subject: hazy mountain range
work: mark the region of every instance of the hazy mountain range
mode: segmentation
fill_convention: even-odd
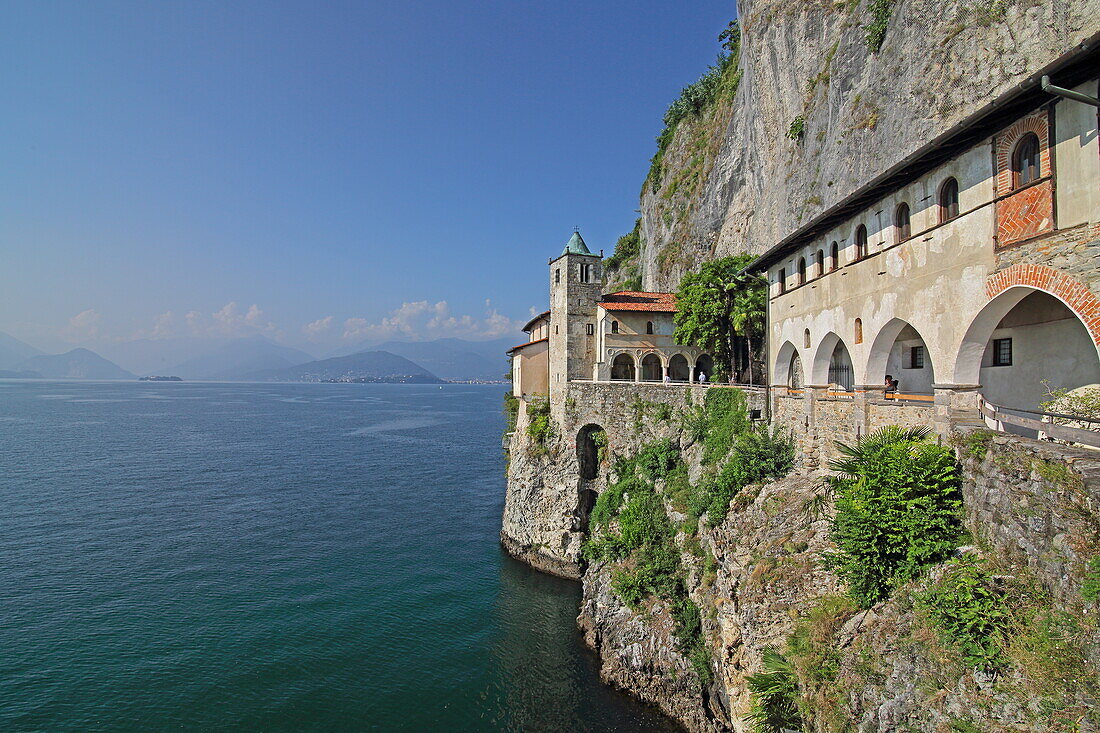
[[[449,338],[420,342],[365,342],[336,350],[320,360],[301,350],[280,345],[260,336],[230,339],[192,338],[140,339],[102,347],[102,355],[84,348],[74,349],[63,354],[51,355],[4,333],[0,333],[0,377],[84,378],[95,379],[131,379],[139,375],[169,375],[198,380],[241,380],[264,379],[298,380],[406,377],[428,380],[502,380],[509,370],[505,352],[517,339],[509,338],[478,342]],[[333,361],[350,355],[360,358],[344,362]]]
[[[245,375],[245,379],[252,381],[305,381],[309,382],[340,381],[419,383],[438,383],[444,380],[410,360],[386,351],[365,351],[346,356],[335,357],[284,368],[259,371]]]

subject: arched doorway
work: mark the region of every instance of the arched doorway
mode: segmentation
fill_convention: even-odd
[[[867,384],[884,384],[887,374],[899,382],[898,391],[907,394],[932,395],[935,373],[932,357],[922,336],[912,325],[902,319],[893,318],[879,331],[870,347],[866,374]]]
[[[1100,383],[1100,359],[1097,355],[1097,346],[1080,317],[1061,299],[1041,290],[1024,286],[1012,286],[991,300],[974,319],[963,338],[955,364],[955,382],[961,384],[981,384],[984,397],[993,403],[1009,409],[1034,410],[1047,399],[1049,389],[1070,389]]]
[[[707,354],[701,354],[696,361],[696,381],[701,381],[699,376],[704,375],[707,382],[713,380],[713,360],[711,356]]]
[[[774,365],[773,380],[776,385],[785,385],[789,387],[801,387],[803,380],[801,360],[797,348],[789,341],[785,341],[778,351]],[[797,386],[794,382],[795,376],[794,369],[796,365],[798,369],[797,378]]]
[[[831,332],[822,338],[815,353],[810,375],[812,385],[836,385],[844,391],[851,391],[855,380],[851,357],[843,340],[835,332]]]
[[[675,354],[669,361],[669,376],[672,381],[688,381],[690,374],[690,368],[687,359],[681,354]]]
[[[612,360],[611,377],[612,380],[623,381],[635,381],[635,363],[633,358],[630,354],[624,353],[620,353]]]
[[[599,425],[589,424],[581,428],[578,434],[576,442],[579,474],[582,480],[587,481],[598,478],[607,444],[606,432]]]
[[[661,381],[663,377],[661,359],[655,354],[650,353],[643,357],[641,366],[642,370],[642,381],[652,382]]]

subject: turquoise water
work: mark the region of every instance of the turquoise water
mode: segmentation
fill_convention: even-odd
[[[33,382],[0,383],[0,731],[181,730],[341,731],[346,730],[667,730],[662,718],[598,682],[595,664],[574,631],[579,586],[534,572],[501,554],[497,542],[504,487],[500,441],[502,388],[473,386],[301,385]]]

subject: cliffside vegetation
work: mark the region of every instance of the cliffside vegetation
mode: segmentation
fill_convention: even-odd
[[[764,426],[754,426],[749,418],[743,393],[731,388],[708,389],[705,405],[687,409],[681,414],[686,433],[703,443],[704,462],[711,467],[698,484],[691,484],[680,447],[668,439],[647,443],[634,456],[615,456],[611,485],[599,495],[590,519],[590,537],[583,549],[588,560],[612,563],[612,589],[630,609],[641,610],[649,597],[667,602],[678,650],[689,659],[702,685],[710,682],[712,674],[709,648],[704,633],[700,609],[688,592],[688,572],[681,555],[693,555],[707,573],[713,573],[714,558],[703,550],[697,538],[699,519],[705,515],[710,523],[721,523],[730,508],[731,500],[750,484],[784,475],[793,463],[793,446],[789,438]],[[676,524],[669,517],[670,510],[687,517]]]
[[[826,490],[836,497],[831,536],[838,549],[824,560],[847,584],[847,595],[825,595],[800,612],[783,650],[772,649],[763,653],[763,671],[745,679],[753,699],[749,720],[757,733],[770,733],[786,728],[808,731],[854,730],[856,702],[866,695],[872,698],[890,682],[887,672],[905,664],[917,677],[911,681],[932,706],[951,693],[970,705],[936,713],[946,719],[944,731],[986,731],[991,710],[1007,701],[1019,701],[1010,713],[1035,730],[1069,731],[1100,723],[1093,703],[1100,692],[1100,674],[1086,650],[1097,632],[1097,617],[1088,607],[1091,590],[1082,585],[1083,608],[1056,605],[1025,568],[1005,565],[994,554],[975,548],[957,549],[966,536],[962,524],[960,476],[951,451],[928,440],[927,431],[889,427],[863,438],[832,466],[840,474],[826,480]],[[859,628],[886,618],[890,635],[883,639],[861,638]],[[882,647],[892,649],[896,659],[880,657]]]
[[[639,261],[641,246],[640,218],[635,221],[633,229],[618,239],[613,254],[605,260],[605,275],[609,291],[642,291],[642,282]]]

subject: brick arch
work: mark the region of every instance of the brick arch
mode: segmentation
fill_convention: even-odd
[[[1067,274],[1043,265],[1015,264],[989,277],[986,283],[986,296],[992,300],[1013,286],[1024,286],[1044,291],[1060,299],[1075,313],[1085,326],[1095,345],[1100,349],[1100,299],[1086,286],[1078,280]]]
[[[1012,191],[1012,174],[1011,167],[1012,155],[1020,139],[1027,133],[1034,133],[1038,137],[1040,145],[1040,175],[1044,176],[1050,173],[1050,160],[1048,122],[1048,112],[1044,109],[1028,115],[998,134],[996,150],[996,187],[998,195],[1003,195]]]

